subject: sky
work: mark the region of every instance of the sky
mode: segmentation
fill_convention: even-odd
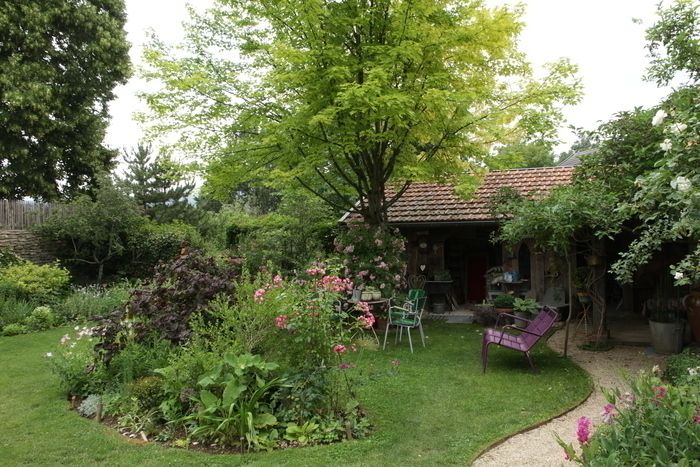
[[[649,60],[645,48],[644,30],[654,23],[657,0],[527,0],[518,2],[510,0],[485,0],[488,5],[524,3],[525,7],[524,21],[526,25],[520,39],[520,47],[538,70],[546,63],[565,56],[579,66],[579,74],[584,87],[584,96],[579,104],[565,109],[566,123],[560,131],[558,151],[566,150],[575,139],[573,133],[567,129],[568,125],[591,130],[621,111],[630,110],[636,106],[652,106],[670,91],[642,79]],[[132,48],[130,54],[135,68],[141,64],[141,56],[148,31],[152,30],[166,43],[174,44],[182,40],[182,22],[188,18],[186,6],[188,2],[199,10],[212,4],[213,0],[126,0],[128,18],[126,28]],[[144,134],[133,118],[133,112],[145,110],[145,105],[137,98],[137,93],[146,89],[147,83],[135,76],[115,90],[117,97],[110,105],[111,121],[106,137],[106,145],[119,149],[133,147]]]

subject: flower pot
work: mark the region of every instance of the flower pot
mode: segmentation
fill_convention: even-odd
[[[523,312],[519,311],[514,311],[514,315],[521,319],[515,319],[514,322],[514,326],[520,328],[526,328],[529,323],[525,320],[530,318],[530,314],[528,313]]]
[[[673,354],[678,353],[682,350],[684,333],[683,324],[681,321],[668,323],[663,322],[649,321],[652,344],[655,352],[661,354]]]
[[[381,300],[382,296],[380,291],[373,291],[372,294],[372,300],[378,301],[376,300]]]
[[[444,302],[437,302],[432,304],[432,312],[436,314],[441,314],[445,313],[446,309],[446,303]]]
[[[373,298],[373,293],[370,291],[363,291],[361,294],[361,300],[364,301],[371,301]]]

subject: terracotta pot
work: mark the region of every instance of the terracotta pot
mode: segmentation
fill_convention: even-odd
[[[700,289],[696,289],[684,297],[683,303],[687,311],[688,322],[690,326],[693,337],[696,342],[700,342]]]

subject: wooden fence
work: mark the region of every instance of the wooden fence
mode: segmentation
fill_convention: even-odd
[[[23,230],[28,229],[35,225],[39,225],[44,223],[51,213],[59,210],[59,205],[50,203],[39,203],[31,201],[17,200],[0,200],[0,229],[11,230]]]

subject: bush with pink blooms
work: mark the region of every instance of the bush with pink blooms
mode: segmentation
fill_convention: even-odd
[[[575,428],[579,449],[557,437],[559,443],[565,451],[565,458],[581,465],[599,466],[626,465],[694,465],[700,458],[700,389],[697,385],[677,386],[666,384],[652,373],[641,373],[638,377],[631,381],[631,391],[623,393],[618,389],[605,391],[608,402],[601,410],[602,423],[593,430],[591,420],[584,416],[579,419]]]
[[[397,229],[391,230],[387,228],[373,227],[363,223],[351,222],[346,229],[338,234],[334,242],[336,252],[342,264],[342,270],[343,276],[351,279],[356,286],[363,287],[371,286],[381,291],[383,296],[388,297],[392,296],[396,290],[402,288],[405,284],[406,263],[405,258],[405,241],[400,235]]]

